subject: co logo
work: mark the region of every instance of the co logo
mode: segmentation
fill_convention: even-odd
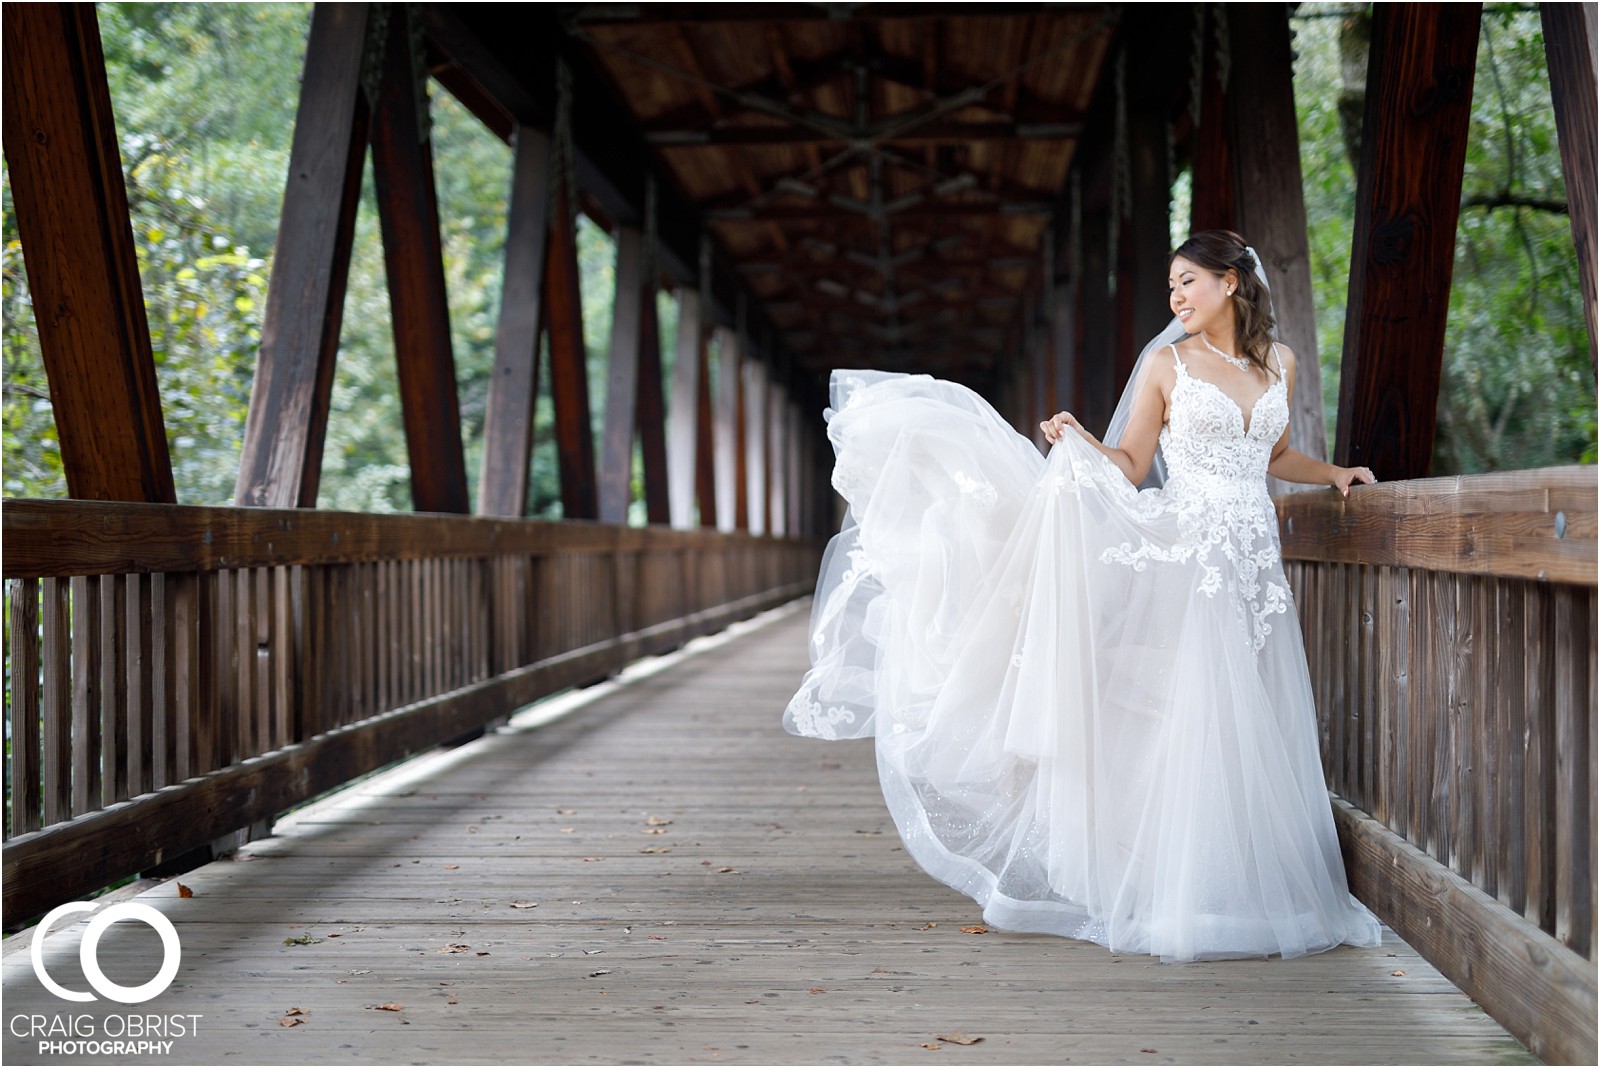
[[[181,947],[177,932],[169,919],[151,906],[135,902],[123,902],[106,908],[88,922],[81,941],[79,955],[84,975],[94,990],[107,999],[127,1004],[136,1004],[150,1000],[165,991],[175,976],[181,960]],[[110,925],[125,920],[136,920],[146,923],[160,935],[163,948],[162,964],[156,975],[146,983],[136,986],[125,986],[109,980],[98,963],[98,949],[101,938]],[[33,970],[43,986],[58,997],[69,1001],[86,1002],[97,1000],[94,994],[68,990],[57,983],[47,974],[43,960],[43,941],[49,929],[58,918],[73,913],[94,911],[99,905],[79,901],[61,905],[50,911],[35,930],[31,947]]]

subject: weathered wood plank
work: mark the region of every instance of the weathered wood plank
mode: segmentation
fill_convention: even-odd
[[[1352,892],[1547,1063],[1587,1064],[1594,1060],[1597,1042],[1594,1008],[1598,991],[1594,966],[1368,816],[1344,802],[1334,804]]]
[[[361,82],[369,48],[369,22],[379,17],[369,4],[321,4],[314,9],[285,192],[235,492],[235,503],[284,508],[315,506],[349,262],[367,142],[368,106]]]
[[[76,498],[173,502],[176,498],[114,120],[95,10],[91,5],[42,3],[4,10],[3,80],[4,144],[14,213],[19,232],[68,492]]]
[[[7,765],[10,816],[5,831],[7,837],[39,828],[41,824],[41,785],[40,678],[41,660],[40,617],[40,582],[36,579],[7,581],[9,609],[6,622],[8,654],[7,702],[10,713],[10,742]]]
[[[1383,480],[1425,478],[1431,463],[1446,321],[1482,5],[1456,4],[1380,5],[1373,13],[1342,370],[1334,463],[1370,466]]]
[[[1593,467],[1570,467],[1501,474],[1418,480],[1356,488],[1348,498],[1331,493],[1304,493],[1276,498],[1285,558],[1346,562],[1594,585],[1596,581],[1596,483]]]
[[[604,430],[599,473],[599,515],[601,522],[625,524],[632,499],[632,465],[638,416],[637,405],[641,338],[645,290],[643,277],[644,235],[637,227],[621,226],[616,236],[615,288],[613,298],[612,328],[607,365]]]
[[[477,514],[520,517],[526,514],[535,407],[538,390],[538,353],[542,318],[548,220],[549,138],[542,130],[520,125],[516,133],[501,300],[484,430],[483,458],[479,483]]]
[[[632,529],[606,525],[476,517],[420,516],[293,509],[277,510],[222,507],[9,499],[0,518],[5,544],[4,577],[45,577],[347,563],[361,560],[478,557],[518,551],[532,554],[601,552],[638,548],[706,549],[732,536],[735,544],[756,544],[748,535],[649,528]],[[815,547],[815,542],[796,540],[790,544]]]
[[[593,519],[599,517],[595,472],[595,457],[588,390],[575,225],[573,198],[576,192],[563,186],[557,193],[550,223],[544,279],[544,306],[557,446],[561,474],[563,517],[567,519]]]
[[[425,512],[466,513],[470,511],[440,234],[427,108],[427,72],[415,50],[407,7],[390,8],[371,139],[375,188],[383,243],[402,412],[408,450],[413,508]]]

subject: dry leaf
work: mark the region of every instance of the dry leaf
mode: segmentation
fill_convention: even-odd
[[[301,1016],[305,1015],[305,1011],[301,1008],[297,1007],[293,1007],[286,1011],[284,1015],[287,1016]]]
[[[470,945],[466,944],[458,944],[452,943],[444,946],[436,951],[436,953],[443,954],[457,954],[466,952],[470,950]]]
[[[929,930],[937,927],[939,925],[934,921],[929,921],[918,927],[917,930]]]
[[[717,869],[718,873],[739,873],[736,869],[730,866],[725,866]]]
[[[888,974],[890,970],[880,967],[876,967],[872,970],[872,974]]]
[[[1158,1052],[1158,1050],[1151,1048],[1141,1048],[1140,1053],[1154,1054]]]
[[[611,974],[611,969],[598,969],[600,970],[593,971],[588,974],[588,977],[592,978],[599,977]]]
[[[973,935],[980,935],[988,933],[988,928],[982,925],[962,926],[960,929],[962,933]]]
[[[177,884],[178,896],[181,898],[192,898],[194,894],[191,888],[179,882]]]
[[[1391,974],[1393,976],[1405,976],[1406,973],[1402,970],[1392,971]]]
[[[490,951],[477,951],[475,955],[481,957],[490,955]]]
[[[923,1043],[920,1048],[931,1050],[941,1050],[945,1048],[936,1043]]]
[[[442,867],[447,870],[458,870],[460,866],[456,864],[446,864]]]
[[[510,902],[509,907],[516,909],[529,909],[538,907],[538,903],[528,902]]]
[[[278,1019],[278,1023],[280,1027],[293,1027],[301,1025],[304,1021],[300,1018],[296,1017],[286,1017]]]
[[[400,1004],[391,1002],[379,1005],[367,1006],[367,1008],[379,1011],[392,1012],[400,1012],[404,1010],[404,1006]]]
[[[665,936],[655,935],[650,935],[646,937],[650,940],[657,940],[664,941],[666,940]]]
[[[652,835],[660,835],[669,833],[665,828],[659,827],[650,827],[646,828],[642,828],[641,833]]]
[[[662,827],[670,825],[674,822],[669,819],[662,819],[651,815],[646,821],[646,826],[657,827]]]
[[[974,1045],[984,1040],[981,1036],[968,1036],[958,1029],[947,1034],[940,1034],[935,1037],[940,1041],[965,1046]]]
[[[825,988],[817,987],[811,987],[808,992],[811,994],[819,994],[827,992]]]
[[[672,852],[671,847],[645,847],[640,850],[640,854],[667,854]]]

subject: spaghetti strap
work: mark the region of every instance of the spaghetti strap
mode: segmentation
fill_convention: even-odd
[[[1185,369],[1184,364],[1179,356],[1175,344],[1169,344],[1168,348],[1170,349],[1173,355],[1176,367],[1181,371]]]
[[[1272,344],[1273,352],[1277,365],[1278,373],[1280,380],[1286,377],[1280,350],[1281,344],[1273,340]]]

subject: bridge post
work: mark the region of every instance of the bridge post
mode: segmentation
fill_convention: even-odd
[[[4,12],[4,144],[40,343],[69,494],[79,498],[173,503],[176,497],[98,27],[92,4],[9,5]]]

